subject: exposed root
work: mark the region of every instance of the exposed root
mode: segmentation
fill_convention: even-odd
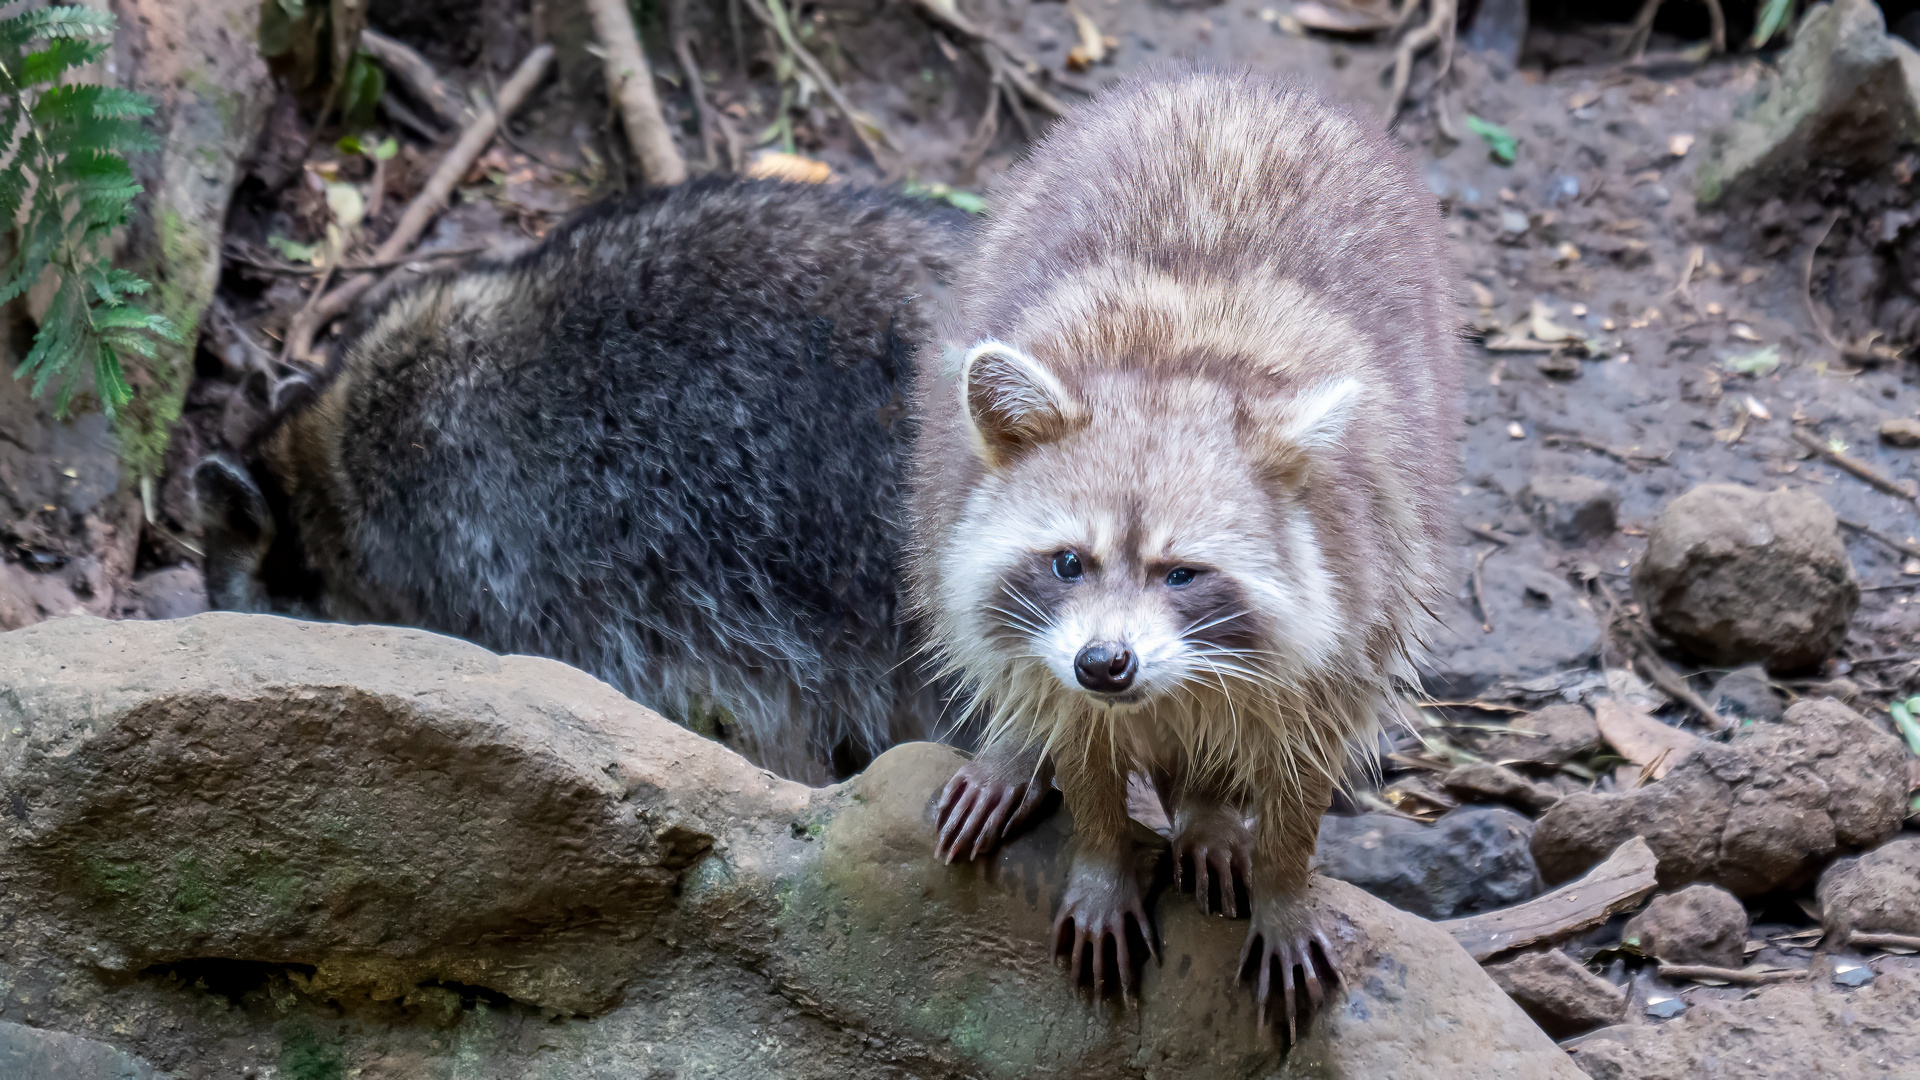
[[[1430,46],[1437,46],[1439,67],[1436,76],[1436,84],[1450,71],[1457,21],[1457,0],[1429,0],[1429,18],[1404,36],[1396,48],[1390,95],[1382,122],[1391,127],[1399,113],[1411,80],[1413,64],[1417,57]],[[1402,24],[1409,21],[1419,1],[1410,0],[1401,15]]]
[[[554,53],[550,45],[541,45],[531,51],[500,90],[495,104],[479,111],[436,167],[423,188],[407,207],[388,238],[376,249],[371,263],[384,264],[400,259],[444,206],[461,177],[495,136],[501,119],[517,108],[544,75]],[[371,273],[356,273],[330,292],[321,293],[332,276],[325,274],[308,301],[288,326],[283,359],[313,362],[312,337],[322,327],[345,312],[379,280]]]
[[[1664,0],[1646,0],[1630,25],[1629,33],[1623,44],[1620,55],[1637,60],[1645,55],[1650,39],[1653,24]],[[1726,22],[1721,0],[1701,0],[1708,10],[1710,25],[1710,48],[1713,55],[1726,52]]]
[[[1020,98],[1055,117],[1063,116],[1067,110],[1063,102],[1039,87],[1031,76],[1043,70],[1039,64],[1016,46],[976,25],[959,12],[951,0],[912,0],[914,7],[933,22],[955,34],[975,47],[990,71],[1014,90]]]
[[[440,77],[430,62],[409,46],[368,27],[361,32],[360,45],[378,61],[384,69],[408,90],[414,100],[425,106],[444,128],[457,128],[462,124],[468,111],[463,97],[455,87]]]
[[[963,176],[970,179],[998,134],[1003,82],[996,74],[988,86],[987,101],[980,120],[962,148],[961,169]]]
[[[625,0],[586,0],[593,27],[604,53],[604,66],[610,99],[618,105],[628,142],[639,164],[644,184],[667,187],[685,181],[688,172],[666,123],[653,83],[652,73],[639,44],[637,32]]]
[[[709,101],[705,84],[686,27],[686,0],[671,0],[668,11],[669,35],[674,54],[686,80],[695,108],[705,167],[710,170],[722,169],[737,173],[744,167],[744,151],[738,135],[721,112]]]

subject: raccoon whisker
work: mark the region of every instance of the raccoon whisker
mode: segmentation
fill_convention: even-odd
[[[1204,631],[1250,614],[1250,610],[1243,610],[1233,614],[1210,619],[1205,615],[1179,632],[1182,638]]]
[[[1052,620],[1048,613],[1018,589],[1010,585],[1003,586],[1007,594],[1016,600],[1030,611],[1043,622],[1051,624]]]

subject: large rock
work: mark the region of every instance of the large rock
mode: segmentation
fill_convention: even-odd
[[[152,1066],[107,1044],[64,1032],[43,1030],[0,1020],[0,1076],[17,1080],[166,1080]]]
[[[1704,964],[1730,968],[1743,967],[1749,921],[1743,904],[1725,890],[1709,885],[1697,885],[1655,897],[1646,908],[1632,918],[1622,932],[1622,941],[1637,944],[1646,955],[1674,964]]]
[[[1920,982],[1911,969],[1886,972],[1858,991],[1836,987],[1826,980],[1760,988],[1750,996],[1715,999],[1690,994],[1692,1005],[1679,1018],[1663,1024],[1625,1024],[1596,1032],[1579,1043],[1573,1058],[1593,1080],[1804,1080],[1815,1077],[1881,1077],[1896,1080],[1912,1075],[1912,1063],[1920,1060],[1920,1026],[1912,1021],[1920,1007]]]
[[[1661,885],[1672,890],[1699,880],[1719,885],[1741,897],[1806,883],[1834,854],[1871,848],[1900,828],[1907,789],[1906,752],[1899,740],[1836,701],[1803,701],[1788,709],[1782,722],[1744,728],[1729,744],[1703,743],[1659,781],[1625,793],[1575,793],[1562,798],[1535,823],[1531,847],[1545,881],[1556,883],[1581,874],[1630,837],[1643,836],[1656,854]]]
[[[1530,899],[1542,889],[1529,844],[1533,824],[1519,814],[1501,807],[1470,806],[1452,810],[1431,825],[1389,814],[1367,814],[1351,817],[1329,816],[1323,818],[1315,855],[1318,872],[1357,886],[1399,908],[1432,919],[1448,919],[1503,907]]]
[[[1920,133],[1920,114],[1915,87],[1920,77],[1920,55],[1907,43],[1887,34],[1880,6],[1871,0],[1839,0],[1832,4],[1815,4],[1803,19],[1773,78],[1764,80],[1736,108],[1730,124],[1712,136],[1696,178],[1698,200],[1703,206],[1724,200],[1753,200],[1797,190],[1815,166],[1865,167],[1886,163]]]
[[[849,783],[817,791],[775,778],[556,662],[491,653],[427,633],[215,613],[166,623],[50,622],[0,637],[0,909],[18,917],[0,925],[0,1015],[102,1035],[181,1075],[300,1074],[289,1062],[328,1062],[326,1075],[830,1078],[1197,1077],[1385,1077],[1417,1065],[1422,1077],[1572,1077],[1578,1072],[1445,933],[1341,883],[1316,878],[1308,902],[1328,908],[1338,924],[1344,992],[1284,1061],[1254,1028],[1251,993],[1233,978],[1246,924],[1199,916],[1189,899],[1162,889],[1153,904],[1166,962],[1147,966],[1137,1004],[1087,1004],[1047,959],[1048,924],[1060,894],[1070,822],[1057,814],[980,867],[939,864],[929,843],[932,801],[961,759],[950,749],[918,743],[894,749]],[[1165,847],[1146,846],[1141,869],[1165,882]]]
[[[1481,755],[1502,763],[1521,762],[1560,764],[1600,748],[1602,738],[1593,714],[1585,706],[1573,704],[1551,705],[1508,721],[1506,730],[1476,729],[1465,733]]]
[[[1665,506],[1650,529],[1647,550],[1632,570],[1633,589],[1655,628],[1708,663],[1734,666],[1760,661],[1775,672],[1795,672],[1816,666],[1838,648],[1861,594],[1833,512],[1817,494],[1782,489],[1768,494],[1729,484],[1708,484],[1693,489]]]
[[[1817,890],[1822,924],[1837,943],[1843,943],[1853,931],[1888,932],[1920,936],[1920,838],[1905,838],[1888,843],[1858,858],[1835,861],[1820,877]]]

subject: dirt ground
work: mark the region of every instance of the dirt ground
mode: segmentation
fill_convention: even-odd
[[[1436,649],[1435,691],[1458,698],[1588,664],[1609,604],[1630,604],[1625,577],[1649,518],[1671,497],[1707,480],[1814,489],[1844,518],[1911,542],[1913,506],[1815,460],[1790,433],[1795,426],[1838,441],[1895,480],[1912,472],[1911,452],[1881,447],[1874,433],[1881,420],[1920,413],[1911,364],[1849,362],[1828,338],[1901,347],[1916,337],[1920,307],[1902,282],[1919,248],[1908,240],[1911,162],[1848,184],[1814,177],[1797,200],[1700,212],[1692,196],[1701,147],[1773,61],[1749,52],[1703,60],[1684,52],[1706,32],[1699,9],[1678,5],[1657,20],[1644,58],[1619,58],[1628,12],[1582,8],[1587,25],[1539,3],[1519,62],[1460,44],[1440,81],[1431,51],[1417,66],[1396,133],[1445,210],[1461,273],[1460,322],[1472,335],[1460,497],[1463,532],[1461,592]],[[982,62],[902,4],[832,3],[800,5],[794,19],[860,108],[876,119],[899,150],[877,165],[819,93],[776,133],[783,91],[770,34],[725,3],[680,13],[714,106],[750,153],[758,136],[829,164],[837,178],[983,189],[1023,151],[1042,114],[1002,106],[984,123],[989,81]],[[425,253],[531,243],[573,208],[624,186],[626,170],[595,65],[568,62],[569,9],[493,3],[479,20],[453,18],[455,6],[416,2],[375,11],[373,24],[418,47],[449,78],[473,88],[498,83],[538,33],[562,45],[560,74],[534,95],[418,249]],[[309,131],[310,108],[288,93],[279,103],[232,213],[220,303],[208,320],[197,380],[158,495],[164,533],[192,536],[183,468],[208,451],[242,442],[267,412],[273,384],[292,370],[273,363],[279,337],[312,281],[271,245],[320,241],[327,221],[321,178],[367,179],[369,160],[336,150],[337,124]],[[1067,103],[1130,71],[1164,62],[1240,64],[1295,74],[1371,115],[1383,112],[1393,51],[1386,41],[1307,34],[1279,4],[1170,5],[1157,0],[1089,0],[1083,13],[1111,44],[1105,62],[1070,72],[1076,10],[1063,3],[994,0],[968,12],[1034,56]],[[1867,595],[1841,656],[1823,676],[1849,674],[1871,693],[1912,691],[1920,670],[1905,662],[1920,624],[1899,553],[1852,531],[1848,546]],[[1515,500],[1534,477],[1569,474],[1601,479],[1619,494],[1621,528],[1608,538],[1573,547],[1540,536]],[[388,115],[374,129],[401,142],[364,235],[380,237],[428,172],[439,148]],[[1591,359],[1482,348],[1477,342],[1534,312],[1600,346]],[[656,55],[664,97],[683,119],[682,144],[697,172],[704,165],[691,98],[676,65]],[[1501,164],[1465,125],[1468,115],[1500,124],[1517,139],[1513,163]],[[140,572],[193,562],[185,546],[148,529]],[[1738,375],[1728,364],[1777,355],[1773,371]],[[664,13],[643,11],[642,33],[665,36]],[[1467,574],[1487,550],[1476,603]]]

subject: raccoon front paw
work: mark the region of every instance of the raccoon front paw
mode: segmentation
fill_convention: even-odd
[[[1051,771],[1027,761],[982,755],[960,767],[941,794],[936,817],[937,838],[936,855],[947,863],[974,860],[990,852],[1037,811],[1051,790]]]
[[[1294,901],[1265,901],[1254,906],[1253,921],[1241,955],[1240,976],[1256,980],[1256,1016],[1263,1029],[1269,1022],[1269,1000],[1277,988],[1289,1046],[1297,1042],[1299,1030],[1316,1016],[1337,984],[1337,953],[1321,921],[1325,915]]]
[[[1171,845],[1176,886],[1181,889],[1192,888],[1202,914],[1219,912],[1230,918],[1240,918],[1250,885],[1253,838],[1236,808],[1210,807],[1190,814],[1176,813],[1176,834]]]
[[[1146,914],[1137,878],[1123,867],[1088,871],[1076,867],[1053,927],[1053,951],[1056,959],[1066,959],[1076,986],[1090,984],[1097,995],[1104,994],[1110,982],[1117,983],[1124,995],[1138,990],[1138,965],[1147,955],[1159,959],[1152,925]]]

